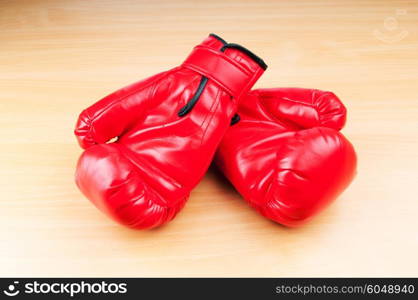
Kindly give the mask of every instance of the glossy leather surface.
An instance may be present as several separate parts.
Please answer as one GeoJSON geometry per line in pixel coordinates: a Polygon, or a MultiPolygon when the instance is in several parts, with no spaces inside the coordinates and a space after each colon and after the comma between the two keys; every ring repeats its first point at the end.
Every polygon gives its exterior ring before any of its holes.
{"type": "Polygon", "coordinates": [[[288,88],[279,88],[275,89],[262,89],[252,91],[241,100],[238,112],[241,120],[229,129],[223,139],[216,154],[215,162],[248,203],[263,215],[274,221],[287,226],[299,226],[320,211],[339,196],[352,180],[356,169],[356,155],[352,145],[339,131],[344,126],[346,119],[346,109],[339,99],[333,93],[310,89],[288,88]]]}
{"type": "Polygon", "coordinates": [[[226,44],[222,40],[210,35],[192,51],[199,53],[198,60],[193,54],[180,66],[118,90],[89,107],[80,114],[75,131],[80,146],[85,149],[78,162],[76,173],[76,182],[81,191],[100,209],[120,223],[130,227],[142,229],[155,227],[171,221],[184,205],[191,191],[199,182],[207,169],[222,138],[228,128],[237,108],[237,94],[248,92],[264,70],[259,64],[241,51],[235,49],[219,50],[226,44]],[[180,117],[179,113],[203,86],[200,96],[191,110],[180,117]],[[203,76],[208,78],[205,85],[201,86],[203,76]],[[234,74],[229,74],[227,70],[233,70],[234,74]],[[116,137],[118,141],[108,142],[116,137]]]}

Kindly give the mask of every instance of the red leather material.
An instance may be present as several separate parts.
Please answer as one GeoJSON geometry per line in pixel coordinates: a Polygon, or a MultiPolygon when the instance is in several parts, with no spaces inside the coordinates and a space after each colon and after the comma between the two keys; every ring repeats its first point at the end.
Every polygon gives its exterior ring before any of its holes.
{"type": "Polygon", "coordinates": [[[346,109],[339,99],[333,93],[310,89],[282,88],[280,89],[264,89],[252,91],[242,99],[238,110],[241,120],[227,131],[217,151],[215,162],[248,203],[267,218],[287,226],[296,226],[301,225],[337,198],[350,183],[355,175],[356,165],[356,155],[352,145],[339,131],[344,126],[346,119],[346,109]]]}
{"type": "Polygon", "coordinates": [[[237,99],[241,96],[242,92],[249,90],[248,86],[253,86],[258,77],[262,74],[263,70],[257,66],[250,66],[251,69],[244,65],[240,64],[222,52],[217,51],[207,47],[197,46],[182,65],[185,67],[195,71],[207,77],[216,82],[237,99]],[[254,72],[258,72],[258,74],[254,76],[254,72]]]}
{"type": "MultiPolygon", "coordinates": [[[[200,56],[202,72],[198,72],[182,65],[169,71],[158,74],[114,92],[83,111],[80,115],[76,126],[75,133],[82,148],[86,149],[79,159],[76,172],[76,182],[82,192],[100,209],[120,223],[130,227],[142,229],[155,227],[172,220],[184,205],[191,191],[202,178],[210,163],[217,147],[226,131],[237,108],[237,99],[228,87],[233,83],[232,88],[241,87],[246,94],[253,84],[263,72],[262,68],[250,57],[234,49],[227,49],[222,55],[225,69],[212,67],[213,60],[211,54],[200,56]],[[229,71],[237,68],[245,71],[248,77],[230,81],[229,71]],[[202,74],[207,75],[207,82],[202,78],[202,74]],[[178,114],[186,107],[187,113],[178,114]],[[116,137],[116,141],[108,142],[116,137]],[[234,66],[229,68],[228,63],[234,66]]],[[[225,43],[210,35],[198,46],[218,53],[225,43]]]]}

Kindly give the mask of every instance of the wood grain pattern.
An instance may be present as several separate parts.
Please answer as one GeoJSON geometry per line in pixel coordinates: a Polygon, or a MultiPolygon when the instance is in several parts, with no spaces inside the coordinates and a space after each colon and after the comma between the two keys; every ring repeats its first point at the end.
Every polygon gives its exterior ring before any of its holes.
{"type": "Polygon", "coordinates": [[[84,1],[80,0],[52,1],[2,1],[0,9],[0,276],[418,276],[418,204],[417,200],[418,140],[418,5],[416,1],[251,1],[167,1],[84,1]],[[187,206],[170,225],[156,230],[140,232],[123,228],[111,222],[91,205],[78,191],[73,180],[75,164],[80,152],[72,132],[78,114],[81,110],[115,89],[180,64],[192,47],[212,31],[231,41],[242,43],[266,60],[270,68],[258,83],[258,87],[289,86],[314,87],[333,91],[343,99],[349,110],[348,124],[344,132],[357,148],[359,159],[358,174],[354,182],[336,203],[302,229],[287,229],[267,221],[250,209],[226,181],[213,168],[193,192],[187,206]]]}

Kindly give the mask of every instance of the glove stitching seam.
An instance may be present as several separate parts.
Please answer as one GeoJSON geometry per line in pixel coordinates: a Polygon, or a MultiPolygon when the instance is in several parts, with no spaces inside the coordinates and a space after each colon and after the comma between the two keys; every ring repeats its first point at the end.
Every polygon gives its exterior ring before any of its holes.
{"type": "MultiPolygon", "coordinates": [[[[212,112],[212,113],[208,122],[205,123],[210,124],[214,116],[216,109],[219,105],[219,97],[221,90],[222,89],[218,88],[218,91],[215,98],[215,102],[214,100],[210,108],[210,112],[212,112]],[[215,104],[216,104],[216,108],[213,110],[212,110],[215,104]]],[[[201,140],[201,146],[203,143],[203,141],[206,135],[207,129],[208,131],[209,126],[206,126],[206,127],[203,133],[201,140]]],[[[204,124],[207,118],[207,116],[203,122],[202,121],[201,127],[204,124]]]]}

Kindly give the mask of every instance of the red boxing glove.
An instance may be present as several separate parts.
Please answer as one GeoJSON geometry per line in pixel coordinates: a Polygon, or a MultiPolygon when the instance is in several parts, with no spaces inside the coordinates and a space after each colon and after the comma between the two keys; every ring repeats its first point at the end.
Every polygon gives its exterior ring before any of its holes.
{"type": "Polygon", "coordinates": [[[173,219],[185,203],[191,190],[198,184],[207,169],[222,138],[228,128],[237,108],[237,100],[248,92],[267,67],[262,60],[242,46],[227,43],[216,35],[211,35],[196,47],[182,65],[126,87],[111,94],[83,111],[79,117],[75,131],[79,144],[86,149],[79,159],[76,172],[76,182],[81,191],[100,209],[122,224],[130,227],[143,229],[159,226],[173,219]],[[108,143],[113,137],[118,137],[116,142],[108,143]]]}
{"type": "Polygon", "coordinates": [[[284,225],[293,227],[301,224],[318,212],[337,197],[347,187],[354,177],[356,166],[356,155],[352,145],[339,131],[344,126],[346,118],[346,108],[333,93],[310,89],[288,88],[254,90],[241,100],[238,110],[240,121],[228,130],[219,147],[215,161],[226,176],[251,206],[268,218],[284,225]]]}

